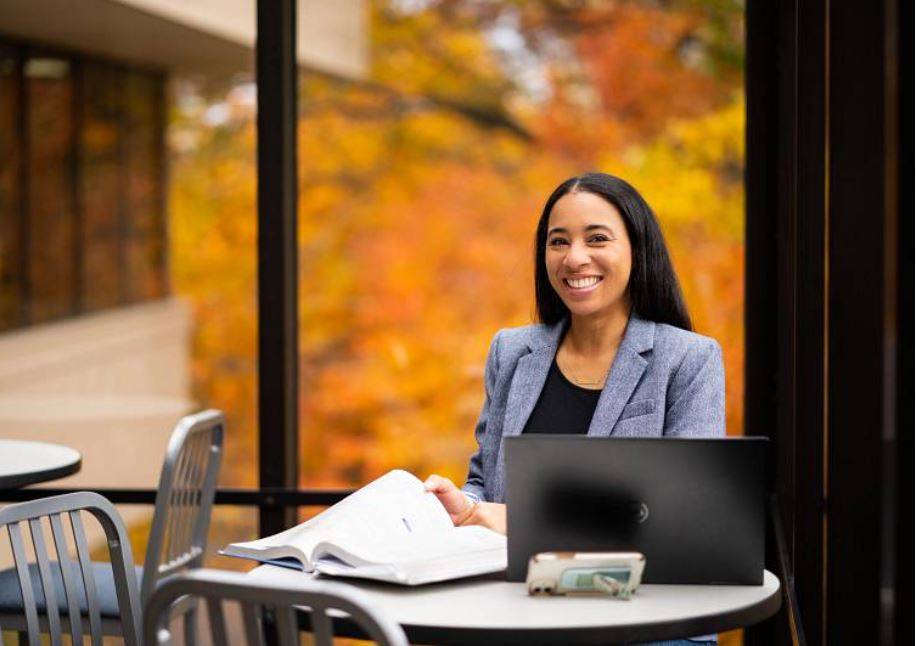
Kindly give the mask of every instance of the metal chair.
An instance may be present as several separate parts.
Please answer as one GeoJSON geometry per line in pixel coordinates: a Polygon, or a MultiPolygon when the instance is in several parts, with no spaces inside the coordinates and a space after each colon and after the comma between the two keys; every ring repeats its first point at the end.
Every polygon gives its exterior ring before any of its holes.
{"type": "MultiPolygon", "coordinates": [[[[211,512],[222,454],[224,418],[220,411],[208,410],[181,419],[174,429],[167,448],[158,488],[154,514],[143,568],[137,566],[135,576],[140,582],[140,602],[145,602],[161,579],[184,570],[200,567],[203,562],[211,512]]],[[[105,634],[121,634],[115,590],[112,586],[112,567],[107,563],[92,563],[93,582],[99,593],[99,605],[105,634]]],[[[2,591],[15,579],[15,572],[8,570],[0,573],[0,619],[21,613],[21,605],[17,606],[15,599],[6,598],[2,591]]],[[[194,604],[178,604],[172,611],[185,614],[188,643],[193,643],[196,608],[194,604]]],[[[57,579],[57,599],[61,598],[61,582],[57,579]]]]}
{"type": "Polygon", "coordinates": [[[15,564],[13,581],[5,582],[3,594],[18,592],[19,614],[0,623],[0,629],[17,630],[32,645],[41,645],[41,633],[48,633],[52,646],[61,645],[63,630],[69,630],[73,644],[82,644],[85,617],[93,646],[102,644],[103,622],[94,565],[90,560],[88,545],[80,511],[84,510],[96,518],[104,531],[108,548],[119,630],[128,646],[139,645],[141,607],[131,548],[124,525],[113,505],[102,496],[89,492],[79,492],[11,505],[0,509],[0,528],[6,527],[15,564]],[[49,522],[57,560],[50,561],[43,523],[44,518],[49,522]],[[28,524],[32,550],[27,550],[22,524],[28,524]],[[71,541],[65,529],[65,520],[68,516],[69,521],[71,541]],[[70,559],[71,546],[76,550],[77,562],[70,559]],[[30,563],[29,552],[34,553],[35,561],[30,563]]]}
{"type": "Polygon", "coordinates": [[[263,646],[266,642],[264,614],[270,612],[275,622],[277,642],[282,646],[300,646],[296,606],[307,606],[316,646],[331,646],[333,642],[333,627],[329,611],[339,618],[343,612],[373,640],[382,646],[408,646],[406,636],[398,624],[370,609],[367,597],[355,588],[337,583],[313,580],[306,577],[294,584],[277,585],[253,580],[244,574],[210,569],[197,569],[164,581],[146,603],[143,632],[146,646],[165,646],[172,643],[172,636],[168,626],[170,607],[176,599],[189,596],[205,600],[208,612],[211,641],[216,646],[226,646],[228,634],[244,635],[244,642],[250,646],[263,646]],[[234,631],[227,626],[223,605],[225,601],[238,602],[241,607],[242,631],[234,631]]]}
{"type": "MultiPolygon", "coordinates": [[[[144,567],[141,574],[141,602],[145,603],[160,580],[181,571],[201,567],[203,563],[212,508],[221,461],[225,421],[221,411],[207,410],[200,413],[184,417],[176,427],[170,439],[160,477],[153,520],[148,541],[144,567]]],[[[184,613],[187,643],[194,643],[196,604],[174,609],[184,613]]]]}

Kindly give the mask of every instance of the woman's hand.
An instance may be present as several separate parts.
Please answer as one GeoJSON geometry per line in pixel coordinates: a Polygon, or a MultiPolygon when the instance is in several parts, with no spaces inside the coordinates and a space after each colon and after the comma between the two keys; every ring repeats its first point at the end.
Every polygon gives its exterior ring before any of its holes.
{"type": "Polygon", "coordinates": [[[448,478],[433,474],[428,477],[424,483],[426,490],[435,494],[440,502],[449,514],[454,525],[461,521],[462,517],[466,516],[471,506],[471,503],[461,490],[456,487],[448,478]]]}
{"type": "Polygon", "coordinates": [[[447,478],[433,474],[428,477],[424,483],[426,490],[435,494],[455,525],[480,525],[506,535],[506,509],[504,504],[482,502],[475,504],[470,502],[463,492],[459,489],[447,478]]]}

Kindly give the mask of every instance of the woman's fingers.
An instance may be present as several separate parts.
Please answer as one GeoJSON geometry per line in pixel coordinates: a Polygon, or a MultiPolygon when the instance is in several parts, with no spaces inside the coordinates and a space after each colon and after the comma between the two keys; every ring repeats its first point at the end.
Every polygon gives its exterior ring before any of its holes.
{"type": "Polygon", "coordinates": [[[453,482],[447,478],[434,474],[428,477],[424,482],[424,486],[426,490],[433,493],[451,516],[453,521],[468,507],[469,503],[463,492],[455,486],[453,482]]]}
{"type": "Polygon", "coordinates": [[[446,493],[453,489],[457,489],[455,485],[447,478],[432,473],[423,484],[427,491],[431,491],[438,494],[441,493],[446,493]]]}

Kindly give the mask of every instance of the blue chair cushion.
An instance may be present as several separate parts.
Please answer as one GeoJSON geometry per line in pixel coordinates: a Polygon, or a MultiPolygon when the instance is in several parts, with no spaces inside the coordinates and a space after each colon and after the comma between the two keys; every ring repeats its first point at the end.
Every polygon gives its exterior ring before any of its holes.
{"type": "MultiPolygon", "coordinates": [[[[116,618],[120,617],[112,569],[110,563],[92,562],[91,566],[101,618],[116,618]]],[[[0,572],[0,614],[21,614],[24,610],[17,572],[12,568],[0,572]]],[[[59,610],[63,617],[68,611],[60,566],[58,562],[52,560],[50,571],[59,610]]],[[[45,595],[41,585],[37,564],[31,563],[29,567],[33,593],[39,613],[46,613],[45,595]]],[[[81,614],[88,616],[88,606],[79,565],[73,562],[73,581],[77,589],[79,607],[81,614]]],[[[135,566],[138,589],[142,579],[143,567],[135,566]]]]}

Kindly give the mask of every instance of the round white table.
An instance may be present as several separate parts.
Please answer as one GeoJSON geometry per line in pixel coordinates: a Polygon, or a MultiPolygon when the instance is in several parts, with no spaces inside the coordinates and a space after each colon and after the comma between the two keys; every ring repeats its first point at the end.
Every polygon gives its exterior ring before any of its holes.
{"type": "Polygon", "coordinates": [[[81,456],[79,452],[66,446],[43,442],[0,439],[0,489],[11,489],[68,476],[79,471],[81,464],[81,456]]]}
{"type": "MultiPolygon", "coordinates": [[[[719,632],[751,625],[774,615],[781,605],[780,582],[771,572],[765,570],[763,584],[759,586],[679,585],[642,585],[631,599],[626,601],[600,596],[529,596],[523,583],[508,583],[501,577],[473,578],[411,588],[354,579],[336,579],[356,587],[369,596],[373,608],[400,623],[411,643],[432,644],[601,644],[672,639],[719,632]]],[[[308,575],[294,570],[265,565],[253,569],[249,575],[261,581],[292,581],[308,575]]],[[[340,635],[353,630],[344,622],[334,622],[340,635]]]]}

